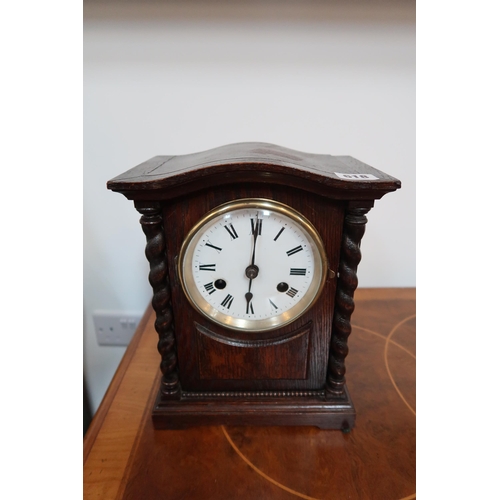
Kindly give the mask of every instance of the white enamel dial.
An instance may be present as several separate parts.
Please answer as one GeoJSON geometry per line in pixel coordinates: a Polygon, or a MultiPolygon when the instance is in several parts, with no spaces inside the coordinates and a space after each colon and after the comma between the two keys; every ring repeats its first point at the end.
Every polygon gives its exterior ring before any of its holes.
{"type": "Polygon", "coordinates": [[[311,306],[321,291],[326,275],[326,258],[321,239],[311,223],[300,214],[286,205],[269,200],[257,199],[243,199],[218,207],[205,216],[189,233],[182,246],[179,261],[179,272],[183,289],[190,302],[203,314],[215,322],[232,329],[248,331],[262,331],[277,328],[294,321],[311,306]]]}

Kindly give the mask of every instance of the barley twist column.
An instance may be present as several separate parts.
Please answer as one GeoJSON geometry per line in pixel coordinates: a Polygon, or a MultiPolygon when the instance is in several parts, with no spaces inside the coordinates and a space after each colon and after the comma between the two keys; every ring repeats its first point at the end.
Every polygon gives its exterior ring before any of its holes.
{"type": "Polygon", "coordinates": [[[345,397],[345,359],[348,353],[347,341],[351,331],[350,319],[354,309],[354,303],[353,296],[358,284],[357,273],[357,268],[361,258],[360,243],[364,233],[367,220],[365,216],[373,204],[357,204],[351,203],[348,207],[344,219],[343,232],[340,255],[339,270],[335,301],[335,311],[333,321],[332,334],[329,355],[325,396],[329,399],[341,398],[345,397]]]}
{"type": "Polygon", "coordinates": [[[158,202],[135,202],[135,207],[142,215],[140,222],[147,240],[145,253],[150,265],[149,281],[153,289],[152,306],[156,313],[155,328],[159,336],[158,349],[161,356],[160,369],[162,373],[161,390],[164,397],[168,399],[177,399],[180,395],[180,389],[177,366],[177,358],[175,344],[174,326],[171,302],[171,293],[167,267],[166,248],[161,207],[158,202]]]}

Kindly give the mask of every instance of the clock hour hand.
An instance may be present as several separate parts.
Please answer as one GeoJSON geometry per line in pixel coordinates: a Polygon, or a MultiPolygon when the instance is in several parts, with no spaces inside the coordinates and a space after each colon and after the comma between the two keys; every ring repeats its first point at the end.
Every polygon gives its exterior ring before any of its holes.
{"type": "MultiPolygon", "coordinates": [[[[247,302],[246,310],[246,314],[252,313],[253,315],[253,306],[251,305],[251,301],[253,297],[253,295],[250,291],[245,294],[245,298],[247,302]]],[[[250,282],[250,288],[251,286],[251,280],[250,282]]]]}
{"type": "MultiPolygon", "coordinates": [[[[253,278],[249,276],[249,268],[253,268],[250,266],[248,266],[246,272],[246,273],[249,278],[249,283],[248,292],[245,294],[245,298],[247,302],[246,313],[247,314],[249,314],[249,310],[251,306],[251,301],[253,297],[253,293],[251,293],[251,289],[253,280],[253,278]]],[[[258,272],[258,268],[257,267],[257,272],[258,272]]],[[[253,266],[254,267],[256,267],[257,266],[253,266]]]]}

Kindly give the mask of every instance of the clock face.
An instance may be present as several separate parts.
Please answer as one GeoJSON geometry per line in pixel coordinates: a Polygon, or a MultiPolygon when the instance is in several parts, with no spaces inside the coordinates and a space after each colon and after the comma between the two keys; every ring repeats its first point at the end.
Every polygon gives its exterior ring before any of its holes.
{"type": "Polygon", "coordinates": [[[325,279],[327,266],[326,257],[321,238],[311,223],[296,211],[285,205],[274,201],[261,199],[243,199],[217,207],[200,220],[190,232],[182,245],[179,261],[179,273],[183,289],[190,302],[200,313],[226,328],[244,331],[264,331],[281,327],[295,320],[309,309],[321,292],[325,279]]]}

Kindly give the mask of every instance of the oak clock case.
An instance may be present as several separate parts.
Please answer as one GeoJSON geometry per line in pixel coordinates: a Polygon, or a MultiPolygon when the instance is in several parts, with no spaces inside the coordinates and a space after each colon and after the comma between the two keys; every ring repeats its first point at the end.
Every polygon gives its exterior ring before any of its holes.
{"type": "Polygon", "coordinates": [[[152,305],[155,312],[161,380],[152,415],[155,428],[181,428],[192,425],[315,425],[322,428],[350,430],[354,425],[356,413],[346,383],[345,361],[357,280],[356,273],[361,256],[359,248],[367,220],[365,216],[378,198],[400,187],[400,181],[351,157],[309,154],[265,143],[240,143],[188,155],[155,157],[109,181],[107,187],[131,199],[142,216],[140,222],[146,237],[146,255],[151,267],[149,279],[153,289],[152,305]]]}

